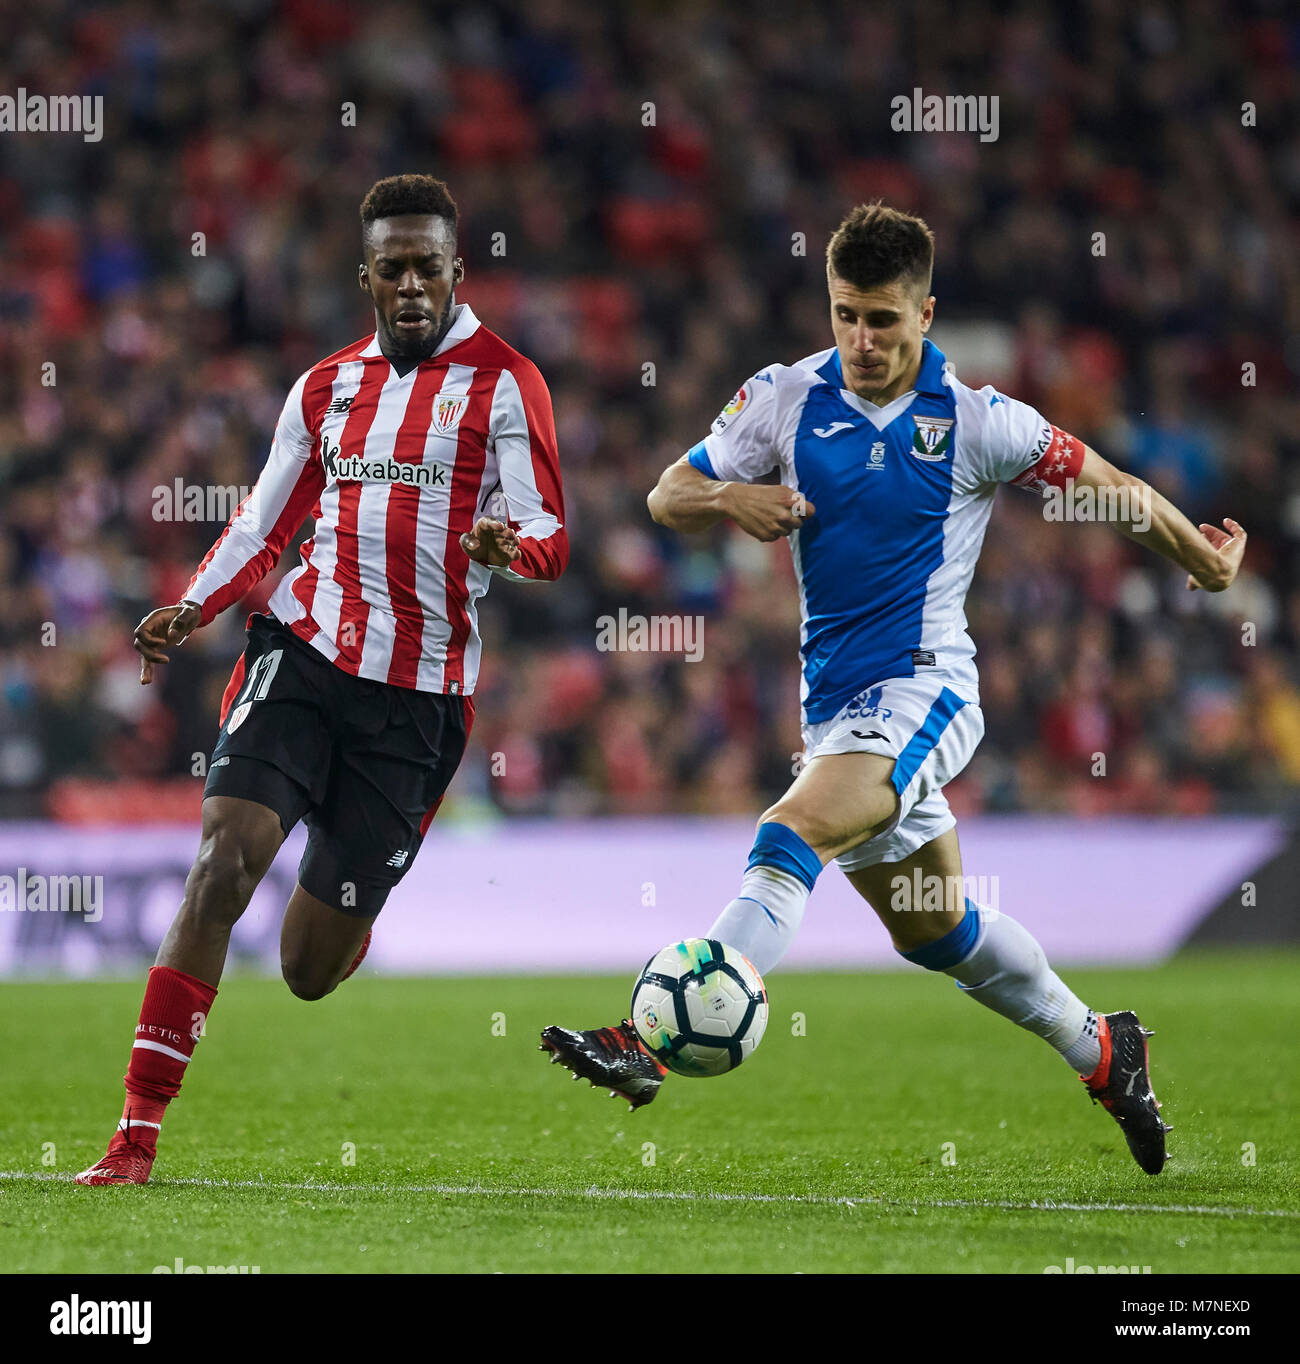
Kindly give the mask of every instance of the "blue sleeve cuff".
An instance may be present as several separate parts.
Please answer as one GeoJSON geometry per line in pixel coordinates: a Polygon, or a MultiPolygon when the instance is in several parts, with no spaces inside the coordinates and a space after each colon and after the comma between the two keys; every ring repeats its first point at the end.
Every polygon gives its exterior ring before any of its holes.
{"type": "Polygon", "coordinates": [[[718,476],[713,467],[706,450],[705,444],[702,440],[687,452],[687,458],[692,467],[711,479],[718,480],[718,476]]]}

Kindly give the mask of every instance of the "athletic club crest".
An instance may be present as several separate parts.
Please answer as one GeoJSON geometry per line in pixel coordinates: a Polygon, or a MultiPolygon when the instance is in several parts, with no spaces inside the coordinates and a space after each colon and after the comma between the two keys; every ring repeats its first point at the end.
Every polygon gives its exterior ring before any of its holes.
{"type": "Polygon", "coordinates": [[[468,394],[460,395],[448,394],[437,397],[434,412],[434,424],[437,430],[444,433],[452,431],[457,427],[468,403],[468,394]]]}
{"type": "Polygon", "coordinates": [[[921,460],[932,462],[939,462],[946,458],[951,440],[951,432],[954,425],[954,419],[917,416],[913,418],[916,429],[912,446],[912,453],[921,460]]]}

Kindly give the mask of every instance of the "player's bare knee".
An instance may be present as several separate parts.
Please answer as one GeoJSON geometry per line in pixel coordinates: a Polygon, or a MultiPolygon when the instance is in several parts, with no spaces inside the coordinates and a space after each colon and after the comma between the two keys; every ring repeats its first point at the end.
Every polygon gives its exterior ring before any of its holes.
{"type": "Polygon", "coordinates": [[[758,826],[768,822],[778,823],[790,829],[823,858],[827,855],[823,850],[825,846],[834,842],[834,832],[825,821],[798,807],[788,806],[779,802],[763,814],[758,826]]]}
{"type": "Polygon", "coordinates": [[[899,951],[913,951],[942,938],[956,926],[958,917],[944,913],[930,913],[910,906],[902,908],[877,911],[889,933],[894,946],[899,951]]]}
{"type": "Polygon", "coordinates": [[[338,983],[337,979],[323,974],[319,968],[312,963],[299,961],[295,959],[282,957],[281,963],[282,975],[289,989],[297,998],[309,1002],[320,1000],[334,990],[338,983]]]}
{"type": "Polygon", "coordinates": [[[216,830],[204,837],[186,883],[185,901],[187,909],[204,918],[232,922],[240,916],[269,865],[265,859],[252,855],[238,836],[223,830],[216,830]]]}
{"type": "Polygon", "coordinates": [[[871,835],[871,830],[858,830],[846,827],[842,818],[829,818],[804,806],[779,802],[762,815],[759,824],[771,821],[785,825],[795,833],[825,861],[841,854],[871,835]]]}

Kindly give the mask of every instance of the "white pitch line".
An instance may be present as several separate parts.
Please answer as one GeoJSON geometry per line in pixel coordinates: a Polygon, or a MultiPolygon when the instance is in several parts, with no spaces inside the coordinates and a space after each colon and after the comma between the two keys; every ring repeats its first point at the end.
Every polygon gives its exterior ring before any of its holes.
{"type": "MultiPolygon", "coordinates": [[[[875,1195],[852,1196],[755,1194],[712,1191],[697,1194],[671,1190],[632,1190],[606,1189],[595,1186],[573,1190],[445,1184],[396,1184],[301,1182],[189,1178],[167,1178],[155,1186],[163,1188],[175,1186],[322,1193],[422,1193],[464,1197],[492,1197],[629,1200],[777,1204],[852,1207],[866,1205],[904,1209],[992,1209],[1012,1211],[1154,1213],[1224,1216],[1298,1218],[1299,1210],[1244,1207],[1059,1202],[1050,1200],[1021,1202],[1006,1200],[904,1200],[875,1195]]],[[[71,1182],[72,1175],[55,1173],[0,1171],[0,1180],[71,1182]]]]}

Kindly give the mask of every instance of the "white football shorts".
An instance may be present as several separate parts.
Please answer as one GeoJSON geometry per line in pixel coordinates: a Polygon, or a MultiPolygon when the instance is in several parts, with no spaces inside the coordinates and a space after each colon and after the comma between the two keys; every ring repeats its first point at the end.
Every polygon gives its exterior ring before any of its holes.
{"type": "Polygon", "coordinates": [[[846,872],[881,863],[899,861],[956,825],[942,787],[965,768],[984,733],[984,720],[976,697],[966,685],[956,689],[945,678],[920,676],[882,681],[862,690],[834,718],[802,728],[805,762],[820,756],[855,752],[876,753],[896,759],[892,782],[899,797],[899,807],[890,826],[833,860],[846,872]]]}

